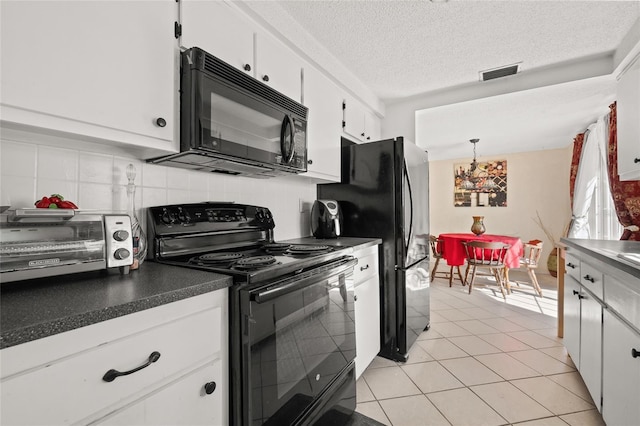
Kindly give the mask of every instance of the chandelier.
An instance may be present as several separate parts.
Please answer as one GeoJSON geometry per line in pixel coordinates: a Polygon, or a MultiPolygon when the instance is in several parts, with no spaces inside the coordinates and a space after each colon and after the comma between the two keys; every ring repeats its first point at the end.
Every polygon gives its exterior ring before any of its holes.
{"type": "Polygon", "coordinates": [[[484,166],[478,163],[476,156],[476,145],[479,141],[479,139],[470,139],[470,141],[473,145],[473,160],[470,164],[470,168],[464,172],[461,187],[466,190],[485,192],[489,192],[498,188],[498,186],[490,175],[486,169],[486,163],[484,166]]]}

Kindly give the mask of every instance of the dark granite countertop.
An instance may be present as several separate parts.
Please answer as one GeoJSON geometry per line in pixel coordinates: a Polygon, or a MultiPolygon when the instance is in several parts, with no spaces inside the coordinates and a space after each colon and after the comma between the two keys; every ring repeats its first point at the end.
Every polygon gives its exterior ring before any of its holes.
{"type": "Polygon", "coordinates": [[[640,253],[640,242],[632,241],[606,240],[594,240],[580,239],[562,238],[560,242],[567,246],[583,252],[588,255],[622,271],[632,275],[640,279],[640,266],[632,262],[619,257],[618,254],[623,253],[640,253]]]}
{"type": "Polygon", "coordinates": [[[0,290],[0,350],[5,348],[56,334],[205,293],[229,287],[232,283],[232,279],[225,275],[166,265],[148,261],[138,269],[125,276],[118,273],[91,272],[3,284],[0,290]]]}

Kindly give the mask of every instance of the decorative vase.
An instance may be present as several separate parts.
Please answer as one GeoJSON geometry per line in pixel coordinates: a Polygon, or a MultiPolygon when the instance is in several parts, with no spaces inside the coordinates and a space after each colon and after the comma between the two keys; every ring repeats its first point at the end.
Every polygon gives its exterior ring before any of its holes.
{"type": "Polygon", "coordinates": [[[549,254],[547,261],[547,268],[549,272],[552,277],[557,277],[557,248],[554,247],[549,254]]]}
{"type": "Polygon", "coordinates": [[[475,234],[475,235],[479,235],[483,234],[486,230],[484,225],[483,222],[484,216],[472,216],[473,220],[473,223],[471,227],[471,232],[475,234]]]}
{"type": "Polygon", "coordinates": [[[133,254],[134,261],[130,269],[137,269],[144,261],[147,251],[147,241],[137,216],[135,205],[135,186],[134,182],[136,174],[136,170],[133,164],[129,164],[126,169],[126,174],[128,181],[127,189],[128,203],[128,210],[127,212],[130,217],[132,230],[133,254]]]}

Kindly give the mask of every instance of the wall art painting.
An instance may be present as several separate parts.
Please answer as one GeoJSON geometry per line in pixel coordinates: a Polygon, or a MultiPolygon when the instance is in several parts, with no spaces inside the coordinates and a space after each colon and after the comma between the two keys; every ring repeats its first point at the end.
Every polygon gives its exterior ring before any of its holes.
{"type": "Polygon", "coordinates": [[[474,167],[469,163],[462,163],[454,164],[454,206],[459,207],[507,207],[507,160],[491,160],[493,161],[480,162],[474,167]]]}

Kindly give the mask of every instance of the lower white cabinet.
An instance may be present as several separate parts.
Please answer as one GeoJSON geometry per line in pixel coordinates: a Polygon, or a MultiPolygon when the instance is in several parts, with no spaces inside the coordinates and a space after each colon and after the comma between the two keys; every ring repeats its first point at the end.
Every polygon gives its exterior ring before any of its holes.
{"type": "Polygon", "coordinates": [[[602,306],[595,297],[588,293],[584,292],[581,299],[580,334],[580,356],[579,367],[582,378],[586,385],[597,408],[601,411],[601,401],[602,359],[602,306]]]}
{"type": "Polygon", "coordinates": [[[99,424],[128,426],[133,425],[222,425],[223,421],[221,384],[219,379],[223,374],[220,360],[210,361],[176,381],[159,390],[150,396],[99,421],[99,424]]]}
{"type": "Polygon", "coordinates": [[[603,402],[602,413],[604,419],[608,426],[629,425],[640,425],[640,335],[611,313],[605,310],[603,324],[603,376],[602,380],[603,390],[603,402]]]}
{"type": "Polygon", "coordinates": [[[3,369],[0,377],[2,404],[1,423],[10,425],[96,423],[104,421],[110,424],[227,424],[227,387],[228,350],[227,290],[223,289],[149,309],[4,349],[0,353],[3,369]],[[215,389],[210,395],[203,391],[205,384],[215,382],[215,389]]]}
{"type": "Polygon", "coordinates": [[[354,280],[355,284],[355,297],[356,345],[356,357],[355,362],[356,378],[358,378],[380,351],[380,297],[378,263],[378,245],[356,251],[354,256],[358,258],[358,263],[355,268],[354,280]]]}
{"type": "Polygon", "coordinates": [[[570,275],[565,276],[564,291],[564,332],[563,343],[572,359],[575,365],[579,370],[580,356],[580,311],[581,305],[579,296],[581,295],[581,288],[578,282],[573,279],[570,275]]]}

